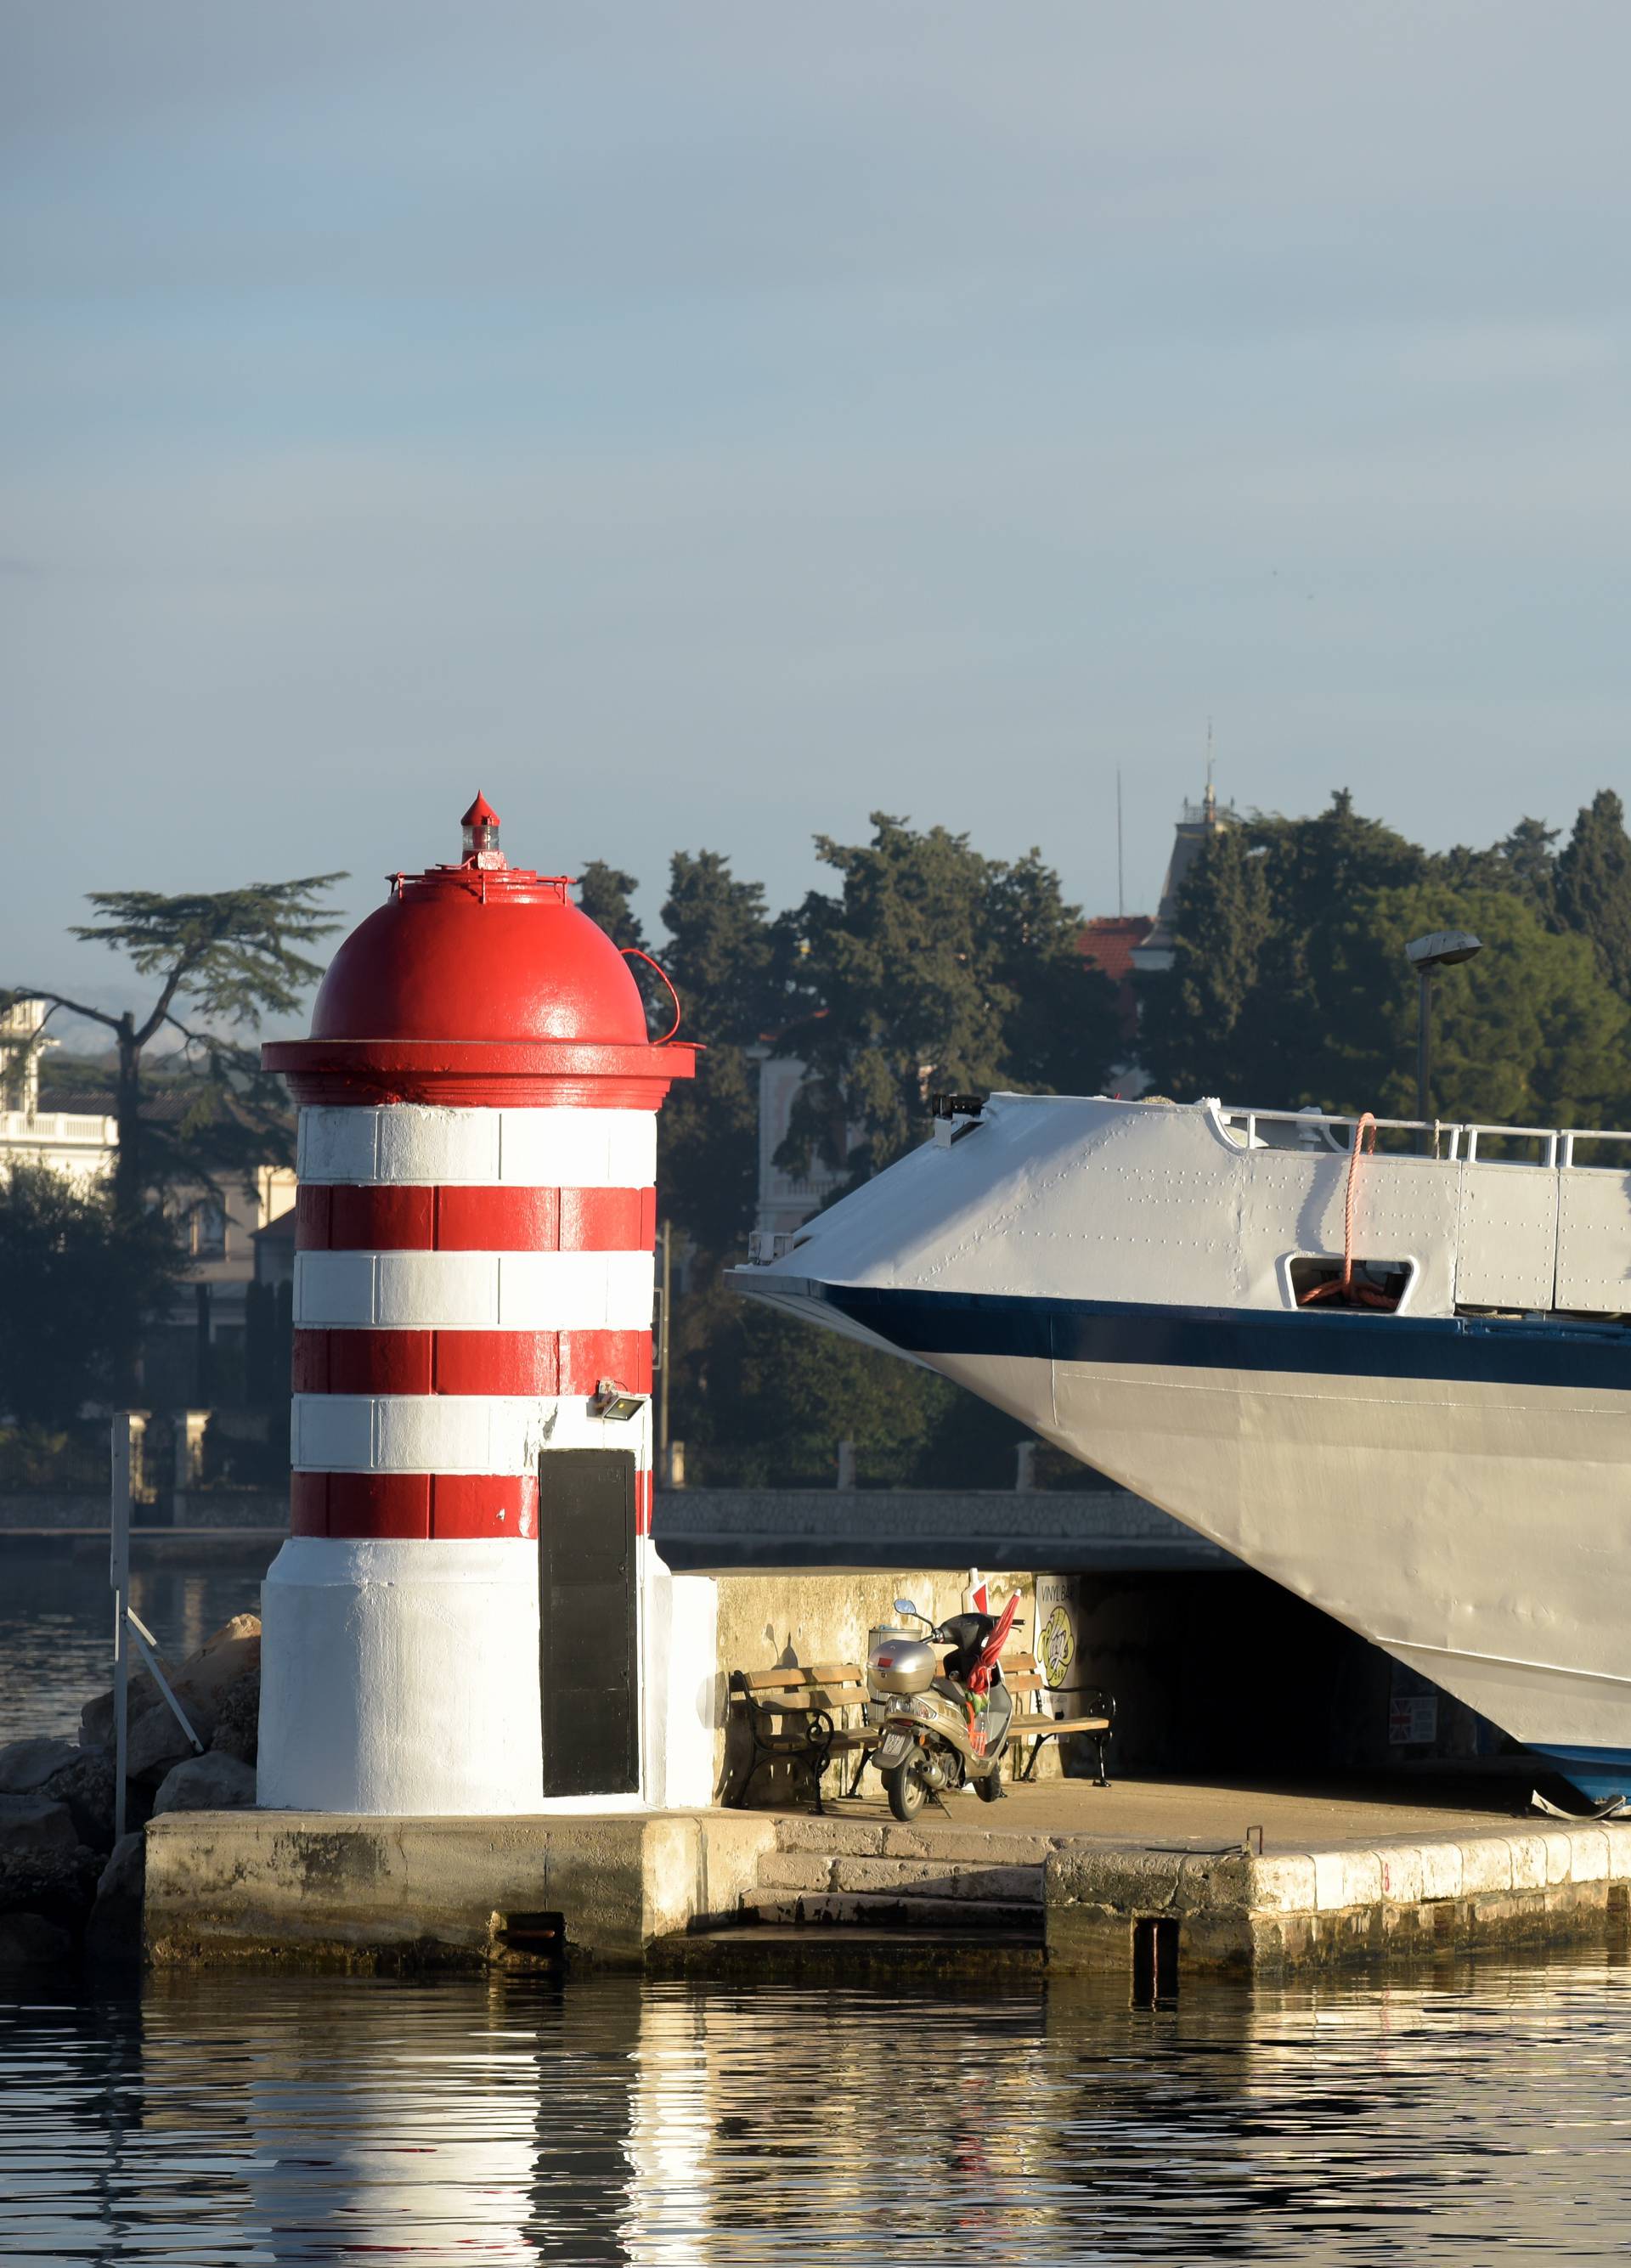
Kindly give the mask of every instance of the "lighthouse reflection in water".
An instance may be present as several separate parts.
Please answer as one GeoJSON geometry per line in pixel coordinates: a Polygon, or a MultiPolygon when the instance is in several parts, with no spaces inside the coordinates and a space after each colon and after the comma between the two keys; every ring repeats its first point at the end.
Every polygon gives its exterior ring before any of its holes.
{"type": "Polygon", "coordinates": [[[1631,1972],[1602,1955],[1576,1963],[1443,1968],[1428,1982],[1192,1992],[1162,2010],[1030,1979],[980,1988],[941,1978],[884,1990],[820,1982],[693,1984],[579,1974],[566,1982],[161,1977],[141,2000],[0,2005],[0,2258],[100,2263],[443,2263],[872,2264],[901,2251],[955,2268],[1096,2259],[1480,2260],[1513,2243],[1543,2258],[1619,2259],[1631,2198],[1623,2073],[1631,2057],[1631,1972]]]}

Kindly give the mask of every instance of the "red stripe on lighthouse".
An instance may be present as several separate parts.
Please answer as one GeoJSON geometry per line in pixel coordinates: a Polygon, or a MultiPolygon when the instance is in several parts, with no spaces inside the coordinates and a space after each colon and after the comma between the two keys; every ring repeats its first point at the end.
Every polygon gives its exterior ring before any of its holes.
{"type": "Polygon", "coordinates": [[[336,1329],[299,1329],[294,1334],[292,1391],[306,1394],[590,1395],[609,1377],[629,1392],[648,1394],[652,1388],[651,1335],[643,1331],[587,1330],[534,1333],[476,1330],[336,1329]]]}
{"type": "Polygon", "coordinates": [[[535,1539],[538,1532],[539,1484],[535,1476],[471,1476],[430,1474],[344,1474],[297,1473],[292,1476],[291,1531],[295,1535],[394,1540],[535,1539]]]}
{"type": "Polygon", "coordinates": [[[652,1189],[363,1186],[304,1186],[297,1195],[296,1245],[299,1251],[365,1250],[410,1251],[650,1250],[654,1241],[654,1192],[652,1189]]]}

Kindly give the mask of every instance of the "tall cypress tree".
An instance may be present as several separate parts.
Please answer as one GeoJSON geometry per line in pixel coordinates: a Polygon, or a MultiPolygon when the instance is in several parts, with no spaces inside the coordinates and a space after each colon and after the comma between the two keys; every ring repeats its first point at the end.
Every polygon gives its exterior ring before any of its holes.
{"type": "Polygon", "coordinates": [[[1602,790],[1579,814],[1570,839],[1556,863],[1556,908],[1562,923],[1590,939],[1605,976],[1623,998],[1631,998],[1631,838],[1627,837],[1621,799],[1611,790],[1602,790]]]}

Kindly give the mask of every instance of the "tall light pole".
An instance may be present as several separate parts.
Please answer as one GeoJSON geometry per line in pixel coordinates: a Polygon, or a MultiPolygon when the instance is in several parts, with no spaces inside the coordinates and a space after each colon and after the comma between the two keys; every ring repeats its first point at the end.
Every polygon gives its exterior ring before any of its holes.
{"type": "Polygon", "coordinates": [[[1405,951],[1419,978],[1419,1003],[1416,1113],[1423,1126],[1418,1139],[1418,1150],[1427,1155],[1430,1122],[1431,988],[1434,974],[1440,968],[1469,961],[1481,948],[1481,941],[1470,932],[1450,931],[1431,933],[1406,945],[1405,951]]]}

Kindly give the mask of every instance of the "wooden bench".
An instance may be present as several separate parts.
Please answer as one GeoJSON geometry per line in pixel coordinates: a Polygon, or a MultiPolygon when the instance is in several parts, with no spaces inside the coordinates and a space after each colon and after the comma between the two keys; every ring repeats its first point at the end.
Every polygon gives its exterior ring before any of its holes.
{"type": "Polygon", "coordinates": [[[1105,1747],[1113,1725],[1115,1701],[1093,1688],[1087,1697],[1096,1712],[1071,1718],[1056,1718],[1048,1713],[1044,1697],[1050,1690],[1031,1653],[1018,1652],[1001,1660],[1002,1679],[1015,1699],[1010,1739],[1015,1745],[1029,1738],[1032,1749],[1019,1778],[1030,1782],[1044,1741],[1074,1734],[1092,1738],[1096,1745],[1098,1769],[1095,1785],[1109,1786],[1105,1767],[1105,1747]]]}
{"type": "Polygon", "coordinates": [[[729,1687],[752,1735],[753,1760],[735,1792],[725,1800],[734,1808],[744,1808],[751,1783],[764,1764],[782,1759],[800,1762],[808,1774],[816,1812],[823,1813],[822,1783],[831,1756],[860,1750],[857,1785],[868,1751],[880,1737],[876,1726],[846,1723],[850,1712],[862,1710],[869,1698],[864,1668],[853,1663],[779,1666],[767,1670],[732,1671],[729,1687]]]}

